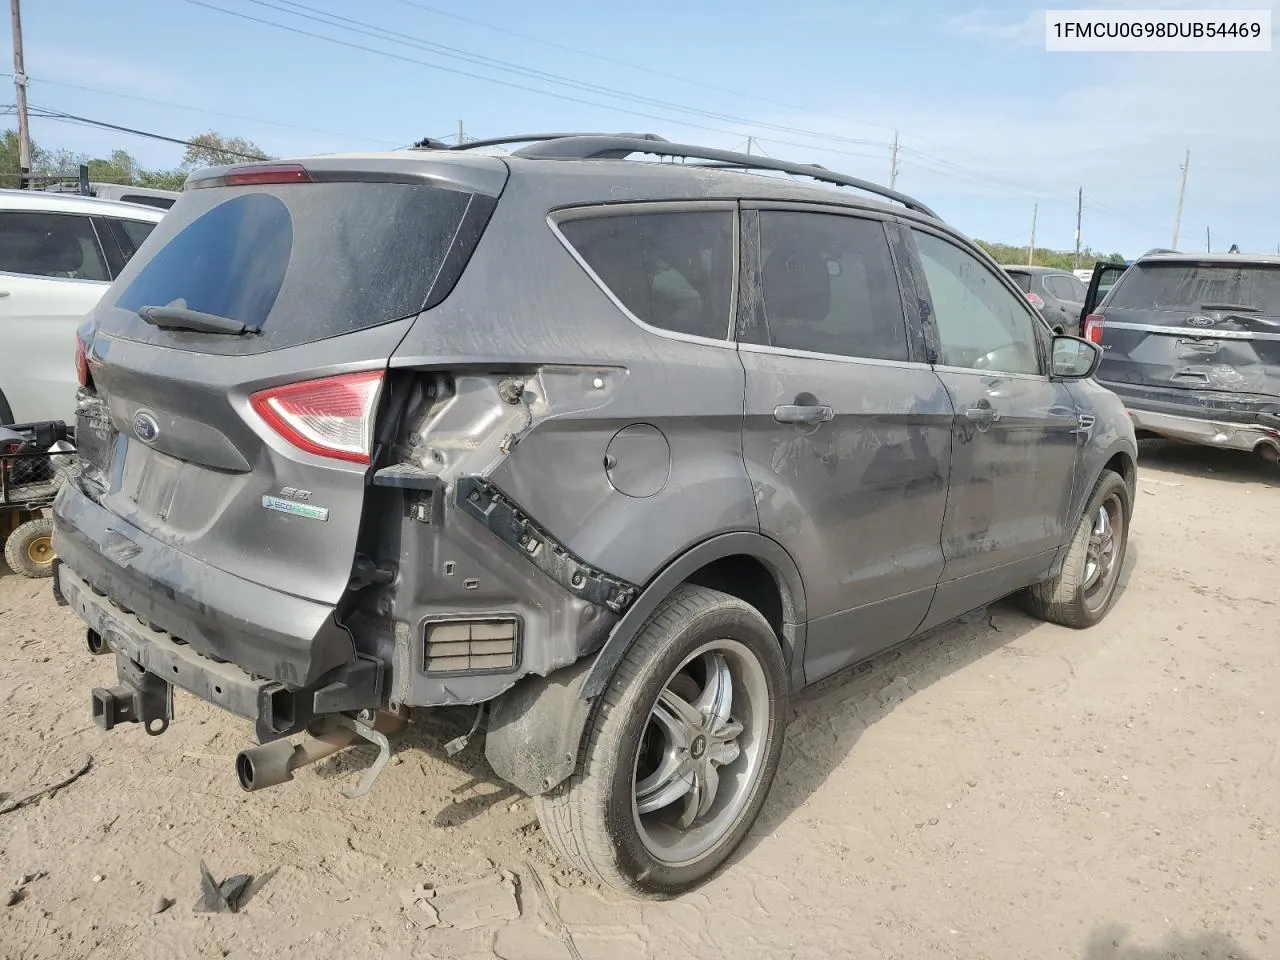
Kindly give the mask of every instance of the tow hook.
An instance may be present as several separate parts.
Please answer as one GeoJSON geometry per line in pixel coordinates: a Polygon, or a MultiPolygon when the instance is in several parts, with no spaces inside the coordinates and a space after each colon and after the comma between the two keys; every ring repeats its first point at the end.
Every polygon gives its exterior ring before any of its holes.
{"type": "Polygon", "coordinates": [[[237,778],[243,790],[252,792],[292,780],[295,771],[334,754],[361,740],[378,746],[379,752],[373,764],[366,770],[356,785],[343,791],[348,799],[356,799],[370,792],[377,778],[390,760],[391,751],[387,733],[395,732],[405,725],[405,719],[394,713],[380,711],[375,715],[370,711],[361,711],[359,718],[336,713],[318,718],[299,741],[281,739],[243,750],[236,756],[235,765],[237,778]]]}

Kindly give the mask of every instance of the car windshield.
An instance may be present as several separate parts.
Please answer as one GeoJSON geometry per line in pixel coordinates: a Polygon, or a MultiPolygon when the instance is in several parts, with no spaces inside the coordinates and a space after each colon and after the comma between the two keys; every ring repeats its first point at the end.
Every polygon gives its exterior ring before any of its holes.
{"type": "Polygon", "coordinates": [[[1109,305],[1113,308],[1160,311],[1187,311],[1211,309],[1236,310],[1273,315],[1280,314],[1280,267],[1261,264],[1228,265],[1208,263],[1152,263],[1139,265],[1128,271],[1116,289],[1109,305]]]}

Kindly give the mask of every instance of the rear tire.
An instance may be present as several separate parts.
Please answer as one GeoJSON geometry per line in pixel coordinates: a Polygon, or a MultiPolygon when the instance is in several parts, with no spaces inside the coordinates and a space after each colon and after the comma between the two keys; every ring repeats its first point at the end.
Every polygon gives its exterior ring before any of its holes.
{"type": "Polygon", "coordinates": [[[1108,470],[1102,473],[1089,499],[1069,546],[1059,575],[1028,588],[1025,595],[1026,610],[1034,617],[1064,626],[1077,629],[1093,626],[1104,618],[1116,599],[1116,589],[1125,558],[1131,508],[1129,489],[1120,475],[1108,470]]]}
{"type": "Polygon", "coordinates": [[[534,801],[544,832],[557,852],[576,867],[626,894],[666,899],[694,887],[718,870],[743,840],[760,812],[777,768],[786,724],[788,677],[779,639],[760,613],[742,600],[705,588],[686,585],[679,588],[654,612],[619,665],[587,727],[581,765],[571,778],[534,801]]]}
{"type": "Polygon", "coordinates": [[[5,561],[12,571],[26,577],[35,579],[50,577],[53,571],[53,561],[56,557],[52,547],[53,521],[49,518],[38,518],[21,523],[5,540],[4,551],[5,561]]]}

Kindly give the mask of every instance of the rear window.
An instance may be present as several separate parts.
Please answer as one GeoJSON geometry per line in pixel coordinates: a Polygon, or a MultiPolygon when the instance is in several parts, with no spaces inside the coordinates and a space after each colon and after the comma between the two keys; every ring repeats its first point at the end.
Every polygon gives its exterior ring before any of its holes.
{"type": "Polygon", "coordinates": [[[1113,291],[1108,306],[1122,309],[1164,311],[1182,311],[1220,309],[1240,309],[1246,312],[1280,316],[1280,267],[1257,264],[1234,265],[1183,263],[1169,264],[1152,263],[1136,265],[1127,271],[1113,291]]]}
{"type": "Polygon", "coordinates": [[[1031,279],[1030,274],[1018,272],[1009,272],[1009,276],[1013,281],[1024,293],[1030,291],[1031,285],[1031,279]]]}
{"type": "Polygon", "coordinates": [[[423,309],[473,195],[433,186],[391,183],[313,183],[252,188],[218,187],[188,191],[164,218],[115,283],[113,310],[100,313],[100,322],[122,337],[213,353],[260,352],[325,339],[413,315],[423,309]],[[228,337],[164,331],[145,323],[135,312],[143,306],[176,306],[229,318],[263,329],[260,337],[228,337]]]}
{"type": "Polygon", "coordinates": [[[722,340],[728,337],[733,270],[733,218],[730,211],[672,211],[625,215],[608,215],[560,223],[561,232],[603,284],[632,314],[650,325],[675,332],[722,340]]]}

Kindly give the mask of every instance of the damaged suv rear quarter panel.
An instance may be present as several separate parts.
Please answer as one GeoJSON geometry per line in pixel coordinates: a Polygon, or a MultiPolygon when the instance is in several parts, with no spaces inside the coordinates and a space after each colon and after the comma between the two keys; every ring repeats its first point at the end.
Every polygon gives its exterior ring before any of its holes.
{"type": "MultiPolygon", "coordinates": [[[[471,416],[485,419],[497,448],[444,451],[440,477],[450,487],[440,534],[404,523],[405,537],[422,541],[400,543],[400,584],[394,619],[417,635],[422,618],[451,608],[463,613],[508,602],[523,622],[522,661],[517,673],[427,681],[407,662],[393,669],[393,694],[410,703],[475,702],[495,696],[525,674],[547,675],[597,649],[619,617],[603,607],[591,609],[455,504],[458,477],[482,476],[572,554],[613,577],[641,587],[695,543],[720,533],[758,530],[757,512],[740,450],[745,371],[728,336],[732,317],[726,312],[724,343],[646,330],[621,309],[561,240],[548,215],[566,203],[599,205],[620,199],[610,177],[554,172],[535,160],[536,177],[520,177],[521,161],[513,160],[511,177],[491,223],[452,295],[418,318],[391,360],[391,369],[448,372],[461,392],[470,390],[471,416]],[[469,594],[459,592],[443,569],[462,548],[470,562],[490,572],[469,594]],[[504,406],[496,391],[502,379],[518,379],[524,390],[518,402],[504,406]],[[440,584],[451,581],[455,595],[442,598],[440,584]],[[583,358],[566,367],[563,357],[583,358]]],[[[397,649],[420,651],[421,636],[401,637],[397,649]]],[[[438,435],[428,423],[422,441],[430,445],[438,435]]],[[[670,197],[657,190],[657,199],[703,199],[699,196],[670,197]]]]}

